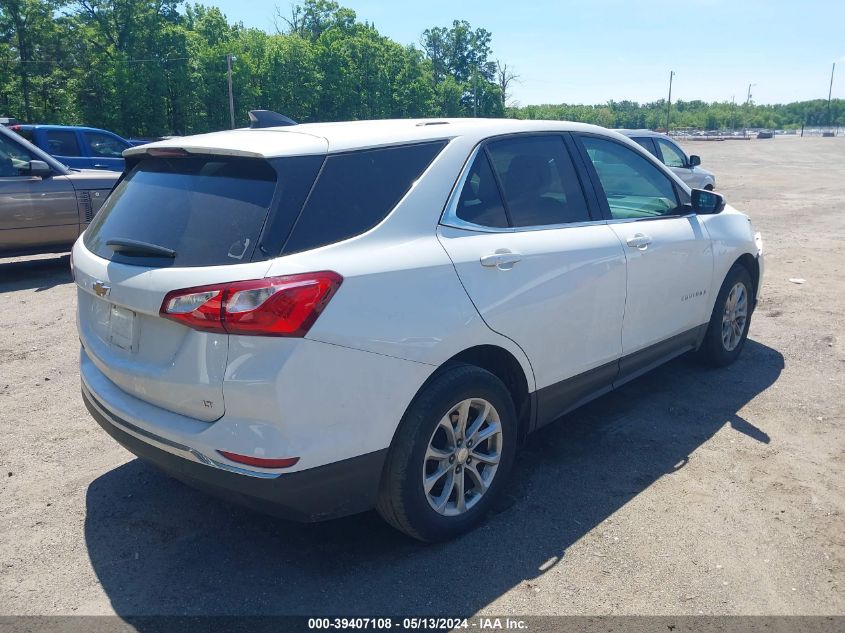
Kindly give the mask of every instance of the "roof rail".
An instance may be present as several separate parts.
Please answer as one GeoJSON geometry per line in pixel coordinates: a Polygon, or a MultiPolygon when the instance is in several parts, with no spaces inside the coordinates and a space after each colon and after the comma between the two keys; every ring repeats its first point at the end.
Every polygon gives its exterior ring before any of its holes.
{"type": "Polygon", "coordinates": [[[268,110],[250,110],[248,114],[250,121],[250,129],[297,125],[297,122],[281,114],[268,110]]]}

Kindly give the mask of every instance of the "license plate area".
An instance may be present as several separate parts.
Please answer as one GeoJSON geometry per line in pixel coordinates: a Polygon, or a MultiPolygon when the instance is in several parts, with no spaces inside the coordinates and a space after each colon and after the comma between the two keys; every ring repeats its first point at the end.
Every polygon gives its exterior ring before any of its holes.
{"type": "Polygon", "coordinates": [[[110,305],[109,317],[108,338],[110,344],[121,349],[133,353],[137,351],[137,316],[135,312],[115,305],[110,305]]]}

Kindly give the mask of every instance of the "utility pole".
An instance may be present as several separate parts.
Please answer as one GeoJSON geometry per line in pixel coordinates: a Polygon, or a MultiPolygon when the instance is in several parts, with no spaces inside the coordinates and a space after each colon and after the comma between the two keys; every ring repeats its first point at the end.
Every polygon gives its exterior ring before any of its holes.
{"type": "Polygon", "coordinates": [[[735,95],[732,95],[731,119],[731,131],[733,132],[735,128],[735,95]]]}
{"type": "Polygon", "coordinates": [[[672,87],[672,80],[674,75],[674,71],[670,71],[669,91],[667,105],[667,116],[666,131],[667,135],[669,134],[670,126],[671,99],[672,87]]]}
{"type": "Polygon", "coordinates": [[[834,61],[831,73],[828,102],[828,126],[832,132],[831,102],[832,87],[835,69],[836,64],[834,61]]]}
{"type": "Polygon", "coordinates": [[[230,118],[231,129],[235,129],[235,119],[233,93],[232,72],[232,63],[236,58],[231,54],[227,54],[226,58],[227,62],[227,69],[228,91],[229,102],[230,118]]]}
{"type": "Polygon", "coordinates": [[[478,102],[477,91],[477,68],[473,67],[473,83],[474,95],[473,99],[474,113],[473,117],[477,118],[477,106],[478,102]]]}
{"type": "Polygon", "coordinates": [[[746,109],[746,115],[745,119],[746,126],[744,130],[744,136],[747,136],[748,131],[749,115],[748,109],[749,111],[750,101],[752,96],[751,91],[752,86],[757,86],[753,83],[749,83],[747,92],[746,109]]]}

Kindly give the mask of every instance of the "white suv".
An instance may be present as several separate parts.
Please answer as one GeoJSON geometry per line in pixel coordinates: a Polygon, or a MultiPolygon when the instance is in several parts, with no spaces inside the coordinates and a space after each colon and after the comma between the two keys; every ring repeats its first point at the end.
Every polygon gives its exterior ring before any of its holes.
{"type": "Polygon", "coordinates": [[[717,193],[691,190],[654,158],[621,134],[593,126],[561,122],[501,120],[396,120],[246,129],[169,140],[127,150],[127,173],[74,249],[83,399],[96,421],[123,446],[181,480],[260,509],[309,522],[377,508],[387,521],[415,538],[440,541],[479,523],[508,476],[517,446],[528,433],[673,357],[695,349],[717,366],[733,362],[743,348],[762,275],[761,243],[746,216],[728,207],[717,193]]]}

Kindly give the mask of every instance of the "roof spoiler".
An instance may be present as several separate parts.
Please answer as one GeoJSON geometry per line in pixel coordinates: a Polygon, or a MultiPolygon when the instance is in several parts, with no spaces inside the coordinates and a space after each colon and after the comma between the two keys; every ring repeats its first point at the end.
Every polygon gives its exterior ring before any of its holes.
{"type": "Polygon", "coordinates": [[[250,110],[248,113],[250,121],[250,128],[254,129],[263,128],[297,125],[297,122],[283,115],[273,111],[267,110],[250,110]]]}

